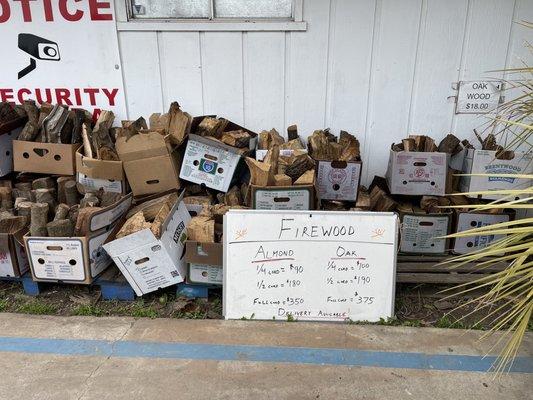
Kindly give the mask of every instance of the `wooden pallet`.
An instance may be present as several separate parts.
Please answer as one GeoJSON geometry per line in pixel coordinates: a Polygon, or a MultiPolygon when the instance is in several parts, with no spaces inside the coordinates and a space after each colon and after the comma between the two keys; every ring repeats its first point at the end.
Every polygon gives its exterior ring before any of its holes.
{"type": "Polygon", "coordinates": [[[410,255],[399,255],[397,261],[397,283],[423,283],[446,284],[459,284],[471,282],[480,278],[505,269],[508,264],[504,262],[499,262],[489,267],[484,267],[480,270],[475,263],[469,263],[457,268],[451,268],[450,265],[437,265],[441,262],[451,257],[449,256],[434,256],[420,255],[416,256],[410,255]]]}
{"type": "MultiPolygon", "coordinates": [[[[99,288],[103,299],[106,300],[134,300],[135,294],[132,288],[117,268],[112,266],[99,276],[95,280],[90,286],[99,288]]],[[[31,296],[37,296],[44,292],[52,285],[57,285],[61,283],[45,282],[36,282],[32,280],[32,275],[28,272],[20,277],[0,277],[0,281],[14,282],[18,282],[22,283],[25,294],[31,296]]]]}

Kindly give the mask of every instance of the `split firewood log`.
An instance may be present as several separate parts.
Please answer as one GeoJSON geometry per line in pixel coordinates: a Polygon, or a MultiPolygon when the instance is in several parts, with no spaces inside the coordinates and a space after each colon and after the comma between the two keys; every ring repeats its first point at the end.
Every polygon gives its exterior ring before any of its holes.
{"type": "Polygon", "coordinates": [[[82,126],[81,135],[82,139],[84,156],[90,158],[95,158],[96,154],[96,152],[94,148],[93,147],[92,134],[92,130],[88,123],[83,123],[82,126]]]}
{"type": "Polygon", "coordinates": [[[119,231],[116,235],[117,239],[127,236],[145,229],[151,229],[151,224],[146,221],[143,211],[139,211],[129,218],[128,218],[119,231]]]}
{"type": "Polygon", "coordinates": [[[201,136],[217,137],[216,138],[220,137],[228,122],[226,119],[220,118],[219,119],[211,117],[205,117],[199,124],[195,133],[201,136]]]}
{"type": "Polygon", "coordinates": [[[294,185],[313,185],[315,181],[315,170],[311,169],[302,174],[299,178],[295,180],[294,185]]]}
{"type": "Polygon", "coordinates": [[[330,160],[330,153],[329,140],[327,136],[324,131],[320,130],[315,130],[312,135],[308,137],[308,146],[312,156],[316,159],[326,160],[330,160]]]}
{"type": "Polygon", "coordinates": [[[360,144],[356,137],[352,135],[345,131],[340,131],[339,143],[342,149],[341,154],[339,158],[334,158],[334,160],[349,161],[358,161],[361,159],[360,154],[360,144]]]}
{"type": "Polygon", "coordinates": [[[249,168],[251,177],[250,179],[250,183],[257,186],[263,187],[268,186],[270,179],[271,174],[270,173],[271,169],[271,165],[269,163],[261,162],[247,156],[245,160],[249,168]]]}
{"type": "Polygon", "coordinates": [[[299,138],[298,134],[297,125],[290,125],[287,129],[288,141],[296,140],[300,140],[297,138],[299,138]]]}
{"type": "Polygon", "coordinates": [[[187,227],[187,234],[188,240],[211,243],[215,241],[215,220],[208,217],[202,216],[196,216],[192,218],[187,227]]]}
{"type": "Polygon", "coordinates": [[[273,181],[274,186],[291,186],[292,184],[292,179],[288,176],[284,174],[275,174],[274,177],[274,183],[273,181]]]}
{"type": "Polygon", "coordinates": [[[115,117],[113,111],[103,111],[101,112],[92,132],[92,140],[93,146],[96,151],[96,158],[101,160],[118,161],[119,159],[118,155],[116,152],[113,140],[111,139],[110,132],[115,117]]]}
{"type": "Polygon", "coordinates": [[[460,141],[456,136],[452,134],[448,134],[439,144],[438,147],[438,151],[452,155],[456,154],[458,152],[457,150],[458,146],[460,150],[460,141]]]}
{"type": "Polygon", "coordinates": [[[190,131],[192,121],[192,117],[187,113],[182,111],[178,103],[174,101],[170,106],[170,108],[168,112],[169,116],[169,122],[168,133],[170,140],[173,144],[178,145],[183,142],[190,131]]]}
{"type": "Polygon", "coordinates": [[[58,190],[57,194],[58,202],[61,203],[66,203],[66,199],[65,186],[67,182],[74,181],[75,183],[75,178],[72,176],[62,176],[57,178],[57,190],[58,190]]]}
{"type": "Polygon", "coordinates": [[[222,135],[220,140],[224,143],[231,146],[239,148],[245,148],[249,147],[251,137],[250,134],[242,130],[237,130],[233,131],[225,132],[222,135]]]}
{"type": "Polygon", "coordinates": [[[43,127],[45,139],[46,143],[61,143],[61,133],[68,119],[69,115],[68,107],[56,104],[51,111],[45,118],[43,121],[43,127]]]}
{"type": "Polygon", "coordinates": [[[291,164],[288,165],[285,170],[285,174],[289,176],[294,181],[296,180],[307,171],[314,168],[315,164],[314,160],[307,154],[302,154],[295,157],[291,164]]]}
{"type": "Polygon", "coordinates": [[[26,112],[27,118],[28,116],[28,121],[37,126],[39,122],[39,115],[40,113],[35,101],[33,100],[25,100],[23,103],[23,107],[26,112]]]}

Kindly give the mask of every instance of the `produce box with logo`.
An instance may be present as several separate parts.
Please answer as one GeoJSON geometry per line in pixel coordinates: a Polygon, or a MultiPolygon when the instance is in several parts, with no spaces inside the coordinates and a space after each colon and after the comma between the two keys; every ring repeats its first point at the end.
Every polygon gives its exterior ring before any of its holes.
{"type": "MultiPolygon", "coordinates": [[[[508,175],[529,175],[533,174],[533,154],[520,152],[504,152],[512,159],[500,159],[496,158],[496,151],[468,149],[467,148],[463,163],[463,173],[468,174],[490,174],[495,176],[464,176],[461,180],[461,192],[470,192],[504,190],[521,189],[533,186],[533,180],[515,177],[508,175]]],[[[495,194],[479,195],[474,194],[469,197],[478,197],[495,200],[503,196],[495,194]]]]}
{"type": "Polygon", "coordinates": [[[180,178],[193,183],[204,184],[208,187],[223,192],[227,192],[240,165],[243,153],[242,149],[233,147],[208,137],[204,137],[193,134],[190,134],[180,172],[180,178]]]}
{"type": "Polygon", "coordinates": [[[356,201],[359,187],[362,165],[362,161],[333,161],[317,160],[317,177],[316,184],[319,200],[326,200],[356,201]]]}
{"type": "MultiPolygon", "coordinates": [[[[119,231],[120,227],[115,230],[103,247],[113,260],[135,292],[139,296],[182,282],[186,274],[186,264],[184,259],[186,235],[186,228],[191,218],[184,203],[179,198],[172,207],[163,223],[157,237],[150,228],[145,228],[118,239],[114,236],[119,231]]],[[[144,215],[149,214],[148,209],[144,209],[144,215]]]]}
{"type": "Polygon", "coordinates": [[[434,152],[398,151],[391,150],[386,176],[387,183],[391,194],[408,195],[423,195],[444,196],[446,192],[448,173],[448,162],[449,154],[441,152],[434,152]]]}

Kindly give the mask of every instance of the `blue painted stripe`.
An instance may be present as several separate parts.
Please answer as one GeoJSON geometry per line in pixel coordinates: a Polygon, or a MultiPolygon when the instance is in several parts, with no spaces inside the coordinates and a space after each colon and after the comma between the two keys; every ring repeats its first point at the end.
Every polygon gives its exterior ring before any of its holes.
{"type": "MultiPolygon", "coordinates": [[[[376,367],[385,368],[400,368],[430,370],[452,371],[484,372],[489,370],[496,359],[494,356],[481,356],[442,354],[431,354],[408,352],[367,351],[350,349],[264,346],[248,345],[232,345],[122,341],[55,339],[8,337],[0,337],[0,352],[35,353],[46,354],[141,358],[183,359],[225,361],[243,361],[285,363],[376,367]]],[[[510,372],[525,373],[533,373],[533,357],[516,357],[510,372]]]]}

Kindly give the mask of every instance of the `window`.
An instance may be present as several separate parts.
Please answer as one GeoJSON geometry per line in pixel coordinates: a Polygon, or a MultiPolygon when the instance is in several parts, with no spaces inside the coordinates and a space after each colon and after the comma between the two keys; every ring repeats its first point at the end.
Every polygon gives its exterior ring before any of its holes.
{"type": "Polygon", "coordinates": [[[294,20],[294,0],[129,0],[130,4],[130,15],[132,19],[142,20],[159,19],[201,19],[210,20],[229,19],[264,20],[268,19],[287,20],[294,20]]]}

